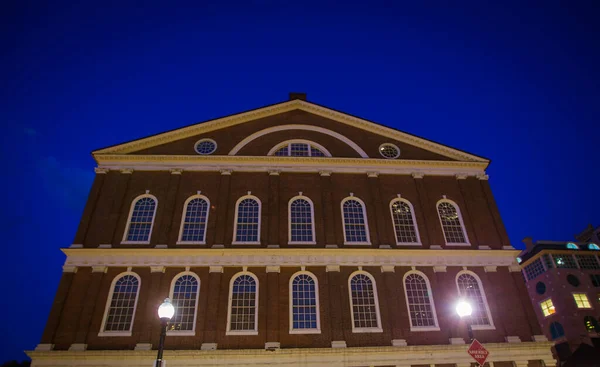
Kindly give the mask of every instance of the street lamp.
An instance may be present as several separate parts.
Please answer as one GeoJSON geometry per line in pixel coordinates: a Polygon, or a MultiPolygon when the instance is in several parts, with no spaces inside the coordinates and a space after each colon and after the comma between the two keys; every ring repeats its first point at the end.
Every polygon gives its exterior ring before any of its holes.
{"type": "Polygon", "coordinates": [[[166,331],[167,325],[171,318],[173,317],[175,310],[169,298],[166,298],[163,303],[159,306],[158,311],[158,315],[161,321],[161,331],[158,352],[156,363],[155,367],[162,367],[163,357],[164,340],[166,336],[166,331]]]}
{"type": "Polygon", "coordinates": [[[464,300],[460,300],[456,306],[456,311],[460,318],[462,319],[464,318],[467,324],[468,335],[471,342],[475,338],[473,337],[473,333],[469,317],[471,316],[472,312],[472,308],[470,304],[464,300]]]}

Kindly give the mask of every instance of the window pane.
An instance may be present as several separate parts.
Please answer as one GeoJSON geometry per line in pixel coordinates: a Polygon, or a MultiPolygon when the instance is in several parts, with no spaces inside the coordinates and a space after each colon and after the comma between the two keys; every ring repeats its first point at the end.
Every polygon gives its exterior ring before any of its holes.
{"type": "Polygon", "coordinates": [[[259,205],[256,200],[249,198],[241,201],[238,205],[238,214],[236,228],[236,242],[257,242],[259,237],[259,205]]]}
{"type": "Polygon", "coordinates": [[[364,274],[357,274],[351,279],[350,286],[352,306],[352,310],[354,318],[354,328],[378,328],[377,314],[378,310],[375,301],[374,286],[370,278],[364,274]]]}
{"type": "Polygon", "coordinates": [[[127,331],[131,330],[131,325],[133,318],[139,282],[136,276],[130,275],[125,275],[118,280],[115,284],[108,312],[104,331],[127,331]]]}
{"type": "Polygon", "coordinates": [[[256,330],[255,319],[257,302],[256,295],[256,289],[257,287],[255,279],[249,275],[241,275],[232,283],[231,298],[230,331],[252,331],[256,330]]]}
{"type": "Polygon", "coordinates": [[[438,211],[441,221],[446,240],[449,243],[466,243],[466,238],[462,224],[457,210],[455,206],[447,202],[443,202],[438,205],[438,211]]]}
{"type": "Polygon", "coordinates": [[[290,228],[291,242],[314,242],[313,233],[313,222],[311,205],[307,200],[301,199],[297,199],[290,204],[290,228]]]}
{"type": "Polygon", "coordinates": [[[544,273],[545,272],[544,267],[540,259],[538,258],[533,262],[525,267],[524,269],[528,280],[531,280],[544,273]]]}
{"type": "Polygon", "coordinates": [[[470,317],[470,321],[472,325],[490,325],[485,302],[477,281],[471,274],[463,274],[458,277],[457,281],[460,294],[463,297],[471,304],[472,309],[472,313],[470,317]]]}
{"type": "Polygon", "coordinates": [[[411,274],[406,277],[405,283],[406,295],[408,302],[410,319],[412,327],[423,327],[436,326],[432,305],[431,295],[429,293],[426,281],[423,277],[417,274],[411,274]]]}
{"type": "Polygon", "coordinates": [[[292,309],[293,329],[317,329],[317,315],[318,311],[316,297],[317,288],[316,290],[314,279],[310,276],[306,274],[301,274],[294,278],[292,285],[292,309]]]}
{"type": "Polygon", "coordinates": [[[347,242],[368,242],[368,241],[365,217],[361,203],[355,200],[346,200],[343,205],[344,225],[347,242]]]}
{"type": "Polygon", "coordinates": [[[415,225],[410,206],[406,202],[399,200],[392,202],[391,209],[392,215],[396,237],[398,243],[418,243],[416,232],[415,225]]]}
{"type": "Polygon", "coordinates": [[[290,144],[290,156],[309,156],[309,145],[304,143],[294,143],[290,144]]]}
{"type": "Polygon", "coordinates": [[[172,302],[175,308],[175,313],[169,324],[171,330],[194,330],[194,321],[196,310],[196,302],[198,291],[198,281],[193,275],[182,275],[175,283],[173,291],[172,302]]]}
{"type": "Polygon", "coordinates": [[[203,242],[205,238],[206,224],[208,212],[208,204],[203,198],[197,198],[192,200],[187,204],[181,237],[181,241],[203,242]]]}
{"type": "Polygon", "coordinates": [[[133,209],[128,229],[127,241],[149,241],[151,228],[153,220],[156,203],[154,199],[149,197],[143,197],[136,202],[133,209]]]}
{"type": "Polygon", "coordinates": [[[544,316],[548,316],[555,313],[556,311],[551,298],[540,303],[541,308],[544,316]]]}

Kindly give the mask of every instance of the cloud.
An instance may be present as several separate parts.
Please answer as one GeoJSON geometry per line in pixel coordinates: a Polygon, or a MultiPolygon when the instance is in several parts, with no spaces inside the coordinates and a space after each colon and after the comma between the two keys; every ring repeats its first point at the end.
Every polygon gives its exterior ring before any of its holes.
{"type": "Polygon", "coordinates": [[[87,198],[89,190],[94,178],[94,174],[92,170],[88,171],[81,168],[60,162],[56,157],[49,156],[40,160],[38,164],[38,170],[42,179],[43,186],[50,196],[56,199],[60,205],[74,210],[81,211],[87,198]]]}

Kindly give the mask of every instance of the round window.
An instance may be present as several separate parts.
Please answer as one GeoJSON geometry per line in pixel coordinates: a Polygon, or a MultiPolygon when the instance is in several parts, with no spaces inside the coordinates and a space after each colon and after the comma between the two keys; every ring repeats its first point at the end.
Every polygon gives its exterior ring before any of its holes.
{"type": "Polygon", "coordinates": [[[538,282],[536,285],[536,292],[541,295],[545,293],[546,289],[546,287],[545,283],[541,282],[538,282]]]}
{"type": "Polygon", "coordinates": [[[392,144],[388,143],[387,143],[380,145],[379,150],[380,154],[385,158],[390,159],[394,159],[399,157],[400,155],[400,149],[396,146],[392,144]]]}
{"type": "Polygon", "coordinates": [[[216,142],[214,140],[210,139],[203,139],[199,141],[195,144],[195,149],[198,154],[205,155],[211,154],[216,150],[217,146],[216,142]]]}
{"type": "Polygon", "coordinates": [[[579,279],[575,276],[571,274],[567,276],[567,282],[574,287],[578,287],[580,284],[580,283],[579,279]]]}

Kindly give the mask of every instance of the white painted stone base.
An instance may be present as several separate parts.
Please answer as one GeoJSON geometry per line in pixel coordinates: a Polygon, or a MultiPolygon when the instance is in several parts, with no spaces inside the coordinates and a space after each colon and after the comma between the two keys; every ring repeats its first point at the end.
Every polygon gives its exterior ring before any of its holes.
{"type": "Polygon", "coordinates": [[[465,344],[465,340],[462,338],[449,338],[449,342],[452,346],[453,345],[465,344]]]}
{"type": "Polygon", "coordinates": [[[506,336],[505,338],[506,342],[511,343],[520,343],[521,341],[520,337],[516,336],[506,336]]]}
{"type": "Polygon", "coordinates": [[[83,351],[87,350],[87,344],[78,344],[74,343],[73,345],[72,343],[68,350],[71,351],[83,351]]]}
{"type": "Polygon", "coordinates": [[[327,243],[326,248],[337,248],[339,247],[335,244],[328,244],[327,243]]]}
{"type": "Polygon", "coordinates": [[[387,244],[382,244],[378,246],[380,247],[378,248],[383,249],[391,249],[391,246],[387,244]]]}
{"type": "Polygon", "coordinates": [[[281,247],[277,244],[271,244],[273,245],[268,245],[267,248],[279,248],[281,247]]]}
{"type": "Polygon", "coordinates": [[[142,350],[146,351],[148,350],[152,350],[152,344],[150,343],[137,343],[134,349],[135,350],[142,350]]]}
{"type": "Polygon", "coordinates": [[[505,250],[516,250],[515,248],[509,245],[510,246],[503,246],[502,249],[505,250]]]}
{"type": "Polygon", "coordinates": [[[212,248],[217,249],[221,249],[225,248],[225,246],[221,244],[214,244],[212,247],[212,248]]]}
{"type": "Polygon", "coordinates": [[[268,350],[273,350],[280,349],[280,343],[278,342],[266,342],[265,345],[265,349],[268,350]]]}
{"type": "Polygon", "coordinates": [[[439,245],[434,245],[429,247],[431,248],[429,249],[438,250],[442,250],[443,248],[439,245]]]}
{"type": "Polygon", "coordinates": [[[155,247],[155,248],[160,249],[164,249],[168,248],[168,245],[164,244],[157,244],[155,247]]]}
{"type": "Polygon", "coordinates": [[[392,346],[396,347],[400,347],[407,346],[407,344],[406,340],[402,339],[393,339],[392,342],[392,346]]]}
{"type": "Polygon", "coordinates": [[[35,349],[35,351],[50,351],[54,349],[54,344],[38,344],[35,349]]]}
{"type": "Polygon", "coordinates": [[[331,347],[334,348],[346,348],[347,346],[345,341],[332,341],[331,343],[331,347]]]}
{"type": "Polygon", "coordinates": [[[202,343],[201,348],[199,349],[204,350],[217,350],[217,343],[202,343]]]}
{"type": "Polygon", "coordinates": [[[534,335],[532,338],[533,341],[536,342],[544,342],[548,341],[547,337],[544,335],[534,335]]]}
{"type": "Polygon", "coordinates": [[[100,248],[105,249],[112,248],[112,245],[110,244],[101,244],[97,247],[100,248]]]}

